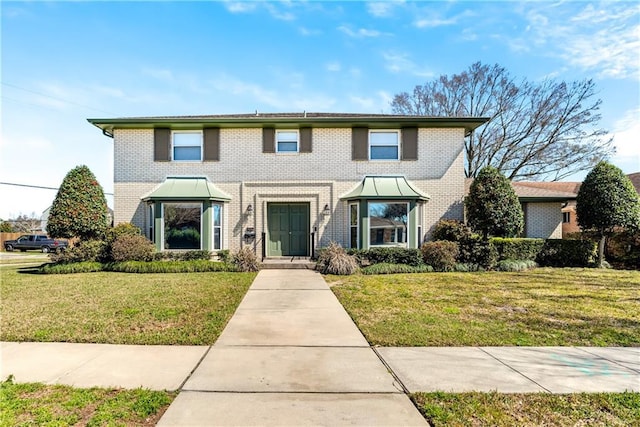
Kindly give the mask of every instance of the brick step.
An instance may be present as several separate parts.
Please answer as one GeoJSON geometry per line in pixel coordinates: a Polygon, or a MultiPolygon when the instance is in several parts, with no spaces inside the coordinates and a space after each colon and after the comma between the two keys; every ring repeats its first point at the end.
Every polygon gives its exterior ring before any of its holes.
{"type": "Polygon", "coordinates": [[[304,257],[297,257],[293,258],[288,257],[284,258],[265,258],[260,264],[260,269],[311,269],[311,270],[315,269],[316,263],[308,258],[304,257]]]}

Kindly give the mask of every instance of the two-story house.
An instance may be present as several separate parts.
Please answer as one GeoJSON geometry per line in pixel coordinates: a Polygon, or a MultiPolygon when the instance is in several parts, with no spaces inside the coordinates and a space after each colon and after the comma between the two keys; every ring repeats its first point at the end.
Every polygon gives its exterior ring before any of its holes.
{"type": "Polygon", "coordinates": [[[464,157],[464,137],[487,120],[483,118],[437,118],[375,114],[300,113],[256,114],[102,119],[88,119],[114,141],[114,223],[130,222],[142,228],[160,251],[182,249],[237,250],[244,245],[253,245],[259,257],[305,257],[332,241],[354,248],[382,246],[419,247],[439,219],[462,219],[465,190],[464,157]]]}

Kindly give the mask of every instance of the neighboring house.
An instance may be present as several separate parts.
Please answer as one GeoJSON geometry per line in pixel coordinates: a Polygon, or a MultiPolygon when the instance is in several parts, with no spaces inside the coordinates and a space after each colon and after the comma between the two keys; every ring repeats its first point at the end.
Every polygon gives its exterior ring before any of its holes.
{"type": "MultiPolygon", "coordinates": [[[[565,230],[569,230],[569,220],[577,225],[575,218],[575,207],[571,214],[566,214],[565,209],[572,204],[575,206],[575,201],[580,183],[560,182],[525,182],[511,182],[512,187],[517,195],[523,210],[524,218],[524,228],[521,236],[531,238],[558,239],[563,238],[566,234],[565,230]]],[[[473,178],[466,180],[467,195],[473,180],[473,178]]]]}
{"type": "MultiPolygon", "coordinates": [[[[576,212],[576,198],[582,182],[514,182],[513,186],[522,202],[535,201],[538,203],[546,201],[550,202],[554,199],[563,203],[561,211],[562,215],[562,237],[565,238],[571,234],[580,232],[576,212]]],[[[627,175],[640,195],[640,172],[627,175]]],[[[535,207],[526,203],[527,208],[539,209],[539,205],[535,207]]],[[[556,219],[552,219],[548,225],[550,229],[552,226],[551,222],[555,223],[556,219]]],[[[555,213],[548,218],[556,218],[555,213]]],[[[525,219],[527,216],[527,210],[525,210],[525,219]]],[[[558,236],[556,232],[553,236],[558,236]]]]}
{"type": "Polygon", "coordinates": [[[114,141],[114,223],[130,222],[142,228],[159,250],[176,249],[236,250],[250,244],[261,257],[310,256],[314,250],[335,241],[346,247],[367,248],[378,246],[418,247],[439,219],[463,219],[464,184],[464,137],[487,120],[483,118],[435,118],[399,115],[306,113],[255,114],[107,119],[88,119],[114,141]]]}
{"type": "Polygon", "coordinates": [[[568,234],[580,232],[575,211],[575,202],[581,182],[526,182],[512,182],[512,185],[522,204],[525,218],[525,236],[530,237],[555,238],[565,238],[568,234]]]}

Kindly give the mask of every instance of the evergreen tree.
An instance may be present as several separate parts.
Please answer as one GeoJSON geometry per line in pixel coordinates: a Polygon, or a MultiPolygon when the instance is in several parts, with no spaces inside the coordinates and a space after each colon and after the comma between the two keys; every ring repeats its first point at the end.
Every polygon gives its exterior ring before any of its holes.
{"type": "Polygon", "coordinates": [[[516,237],[522,232],[524,224],[523,212],[517,196],[508,179],[495,168],[489,166],[482,169],[471,185],[470,192],[465,201],[465,205],[469,224],[473,230],[481,234],[486,240],[489,236],[496,237],[516,237]]]}
{"type": "Polygon", "coordinates": [[[607,238],[613,234],[616,227],[623,227],[632,230],[640,228],[640,198],[629,178],[617,167],[605,161],[600,161],[586,177],[579,190],[576,202],[576,210],[578,223],[582,230],[595,232],[599,238],[598,255],[598,266],[602,268],[604,260],[604,249],[607,238]]]}
{"type": "Polygon", "coordinates": [[[52,237],[61,238],[78,237],[83,240],[102,239],[108,224],[108,210],[103,190],[93,174],[87,166],[82,165],[71,170],[64,179],[51,207],[47,225],[47,231],[52,237]]]}

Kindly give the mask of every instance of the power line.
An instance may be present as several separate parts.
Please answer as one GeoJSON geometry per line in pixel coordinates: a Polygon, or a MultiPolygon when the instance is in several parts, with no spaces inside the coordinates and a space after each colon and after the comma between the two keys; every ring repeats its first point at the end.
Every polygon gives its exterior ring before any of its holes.
{"type": "MultiPolygon", "coordinates": [[[[0,185],[5,185],[22,187],[39,189],[54,190],[59,190],[59,188],[42,186],[31,185],[15,183],[1,182],[0,181],[0,185]]],[[[113,193],[109,193],[105,192],[102,194],[114,196],[113,195],[113,193]]]]}
{"type": "Polygon", "coordinates": [[[92,110],[104,113],[111,115],[116,116],[116,114],[111,112],[92,107],[72,101],[63,98],[57,97],[40,92],[4,82],[0,82],[2,85],[34,94],[52,99],[73,105],[92,110]]]}

